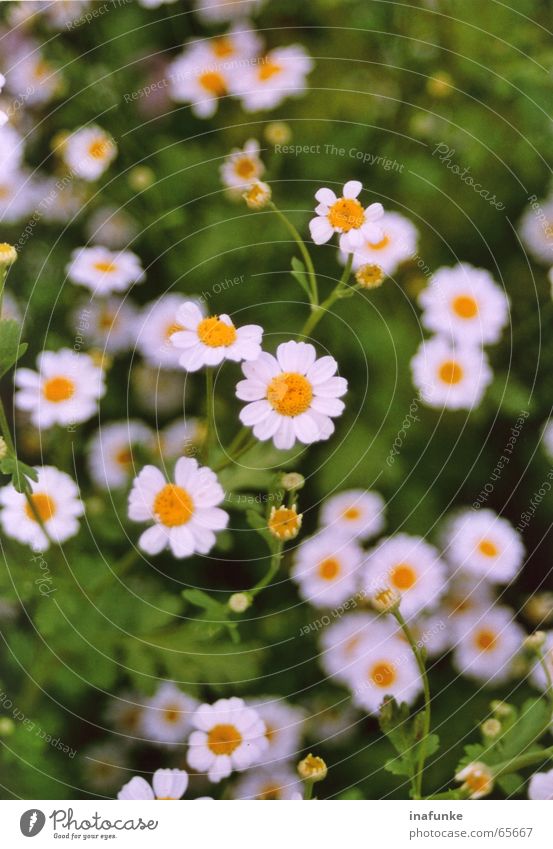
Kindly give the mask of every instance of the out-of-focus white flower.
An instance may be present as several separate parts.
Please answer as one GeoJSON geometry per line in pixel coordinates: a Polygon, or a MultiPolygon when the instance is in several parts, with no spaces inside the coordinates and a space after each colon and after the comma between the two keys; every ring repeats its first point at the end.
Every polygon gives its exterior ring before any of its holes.
{"type": "Polygon", "coordinates": [[[139,257],[131,251],[113,252],[104,247],[95,246],[88,248],[79,248],[73,251],[71,261],[66,270],[69,279],[75,284],[87,288],[96,295],[106,295],[116,292],[124,292],[133,284],[142,282],[145,278],[139,257]]]}
{"type": "Polygon", "coordinates": [[[309,539],[301,543],[296,550],[294,565],[291,572],[291,577],[298,584],[300,596],[315,607],[332,607],[340,604],[353,597],[359,584],[361,566],[363,559],[363,552],[356,543],[327,531],[309,539]]]}
{"type": "Polygon", "coordinates": [[[31,214],[34,209],[37,196],[36,189],[36,183],[27,171],[9,171],[4,175],[0,174],[0,223],[9,224],[20,221],[31,214]]]}
{"type": "Polygon", "coordinates": [[[7,83],[7,87],[15,98],[22,98],[29,106],[36,106],[44,104],[51,100],[59,89],[61,81],[61,75],[58,69],[54,68],[44,57],[39,48],[37,47],[19,56],[11,66],[7,83]]]}
{"type": "Polygon", "coordinates": [[[215,59],[205,43],[193,43],[178,57],[170,65],[168,71],[170,96],[175,102],[190,103],[192,112],[199,118],[211,118],[217,110],[220,99],[228,95],[231,85],[232,63],[224,63],[215,59]]]}
{"type": "Polygon", "coordinates": [[[422,343],[418,351],[411,361],[413,381],[425,404],[432,407],[450,409],[471,409],[478,406],[493,375],[485,354],[482,349],[476,346],[454,345],[444,338],[438,336],[422,343]]]}
{"type": "Polygon", "coordinates": [[[153,9],[161,7],[163,5],[168,5],[178,1],[176,0],[138,0],[139,4],[140,5],[145,8],[153,9]]]}
{"type": "Polygon", "coordinates": [[[453,655],[454,663],[459,672],[484,684],[494,685],[507,680],[512,676],[513,661],[521,649],[524,633],[522,629],[514,620],[513,611],[505,607],[497,606],[464,621],[462,628],[458,625],[456,629],[456,642],[453,655]]]}
{"type": "MultiPolygon", "coordinates": [[[[0,109],[0,127],[5,125],[9,119],[7,114],[0,109]]],[[[0,73],[0,94],[5,84],[5,79],[4,75],[0,73]]]]}
{"type": "Polygon", "coordinates": [[[224,185],[233,189],[244,189],[260,179],[266,169],[259,156],[260,148],[258,140],[250,139],[245,144],[243,148],[235,148],[225,159],[220,169],[221,179],[224,185]]]}
{"type": "Polygon", "coordinates": [[[536,202],[525,211],[520,222],[519,229],[522,240],[534,258],[548,266],[553,265],[553,195],[540,202],[536,202]]]}
{"type": "Polygon", "coordinates": [[[117,147],[113,139],[103,129],[95,125],[80,128],[70,134],[61,147],[62,156],[66,165],[74,175],[87,181],[95,181],[103,174],[117,155],[117,147]]]}
{"type": "Polygon", "coordinates": [[[198,17],[206,23],[218,23],[227,21],[242,20],[260,9],[265,0],[195,0],[194,4],[198,17]]]}
{"type": "MultiPolygon", "coordinates": [[[[401,263],[413,257],[417,249],[418,231],[411,221],[399,213],[385,211],[378,221],[378,225],[381,230],[381,235],[379,239],[366,240],[355,250],[352,269],[356,270],[365,265],[378,265],[386,275],[392,275],[401,263]]],[[[341,251],[341,261],[345,263],[346,255],[341,251]]]]}
{"type": "Polygon", "coordinates": [[[103,489],[116,489],[126,486],[130,479],[136,472],[133,453],[137,447],[148,447],[151,442],[153,435],[151,429],[142,422],[130,420],[114,422],[102,426],[93,437],[88,450],[88,462],[89,474],[96,485],[103,489]]]}
{"type": "Polygon", "coordinates": [[[33,424],[40,429],[48,428],[55,424],[64,425],[72,425],[89,420],[97,411],[99,399],[105,394],[104,371],[94,363],[89,355],[69,349],[62,349],[58,352],[44,351],[37,357],[38,372],[25,368],[18,368],[15,373],[15,383],[18,390],[15,397],[16,408],[30,413],[33,424]]]}
{"type": "Polygon", "coordinates": [[[176,558],[190,557],[194,552],[207,554],[215,543],[215,532],[225,528],[229,518],[227,513],[216,506],[224,500],[224,492],[214,472],[206,467],[199,467],[195,459],[182,457],[177,461],[174,474],[175,483],[168,482],[160,471],[154,466],[146,466],[135,479],[129,498],[129,517],[134,521],[140,522],[153,521],[153,526],[144,531],[139,540],[139,546],[150,555],[158,554],[168,546],[176,558]]]}
{"type": "Polygon", "coordinates": [[[232,793],[233,799],[260,800],[290,800],[294,799],[303,792],[303,786],[296,773],[288,767],[271,765],[270,767],[262,767],[250,770],[236,783],[232,793]]]}
{"type": "Polygon", "coordinates": [[[154,741],[164,744],[174,744],[183,743],[191,728],[192,715],[198,706],[198,701],[185,694],[174,684],[170,682],[165,682],[159,688],[153,697],[145,703],[142,728],[144,734],[150,741],[154,741]]]}
{"type": "Polygon", "coordinates": [[[343,616],[324,629],[321,635],[321,647],[320,662],[325,672],[330,676],[343,683],[349,682],[348,672],[358,657],[365,640],[370,637],[372,626],[375,620],[374,615],[362,612],[353,612],[343,616]]]}
{"type": "Polygon", "coordinates": [[[21,165],[24,151],[24,141],[20,134],[10,124],[4,124],[0,129],[0,161],[2,168],[0,176],[3,182],[11,173],[18,171],[21,165]]]}
{"type": "Polygon", "coordinates": [[[79,489],[73,480],[65,473],[51,466],[36,467],[39,480],[31,482],[33,509],[29,504],[25,495],[16,491],[12,484],[0,488],[0,503],[3,509],[0,515],[0,521],[6,535],[32,547],[36,551],[46,551],[50,544],[36,516],[40,518],[50,538],[56,543],[60,544],[78,533],[79,527],[78,519],[85,511],[79,496],[79,489]]]}
{"type": "Polygon", "coordinates": [[[265,726],[264,734],[268,742],[268,747],[264,756],[264,763],[268,765],[283,759],[297,757],[299,752],[306,718],[305,711],[301,708],[291,705],[278,696],[252,700],[248,703],[257,710],[256,711],[263,721],[265,726]]]}
{"type": "Polygon", "coordinates": [[[326,529],[363,540],[377,535],[382,531],[384,524],[384,516],[385,506],[383,497],[375,492],[359,489],[353,489],[344,491],[332,496],[325,501],[320,511],[320,524],[326,529]]]}
{"type": "Polygon", "coordinates": [[[165,461],[174,460],[181,456],[193,456],[197,453],[205,435],[205,428],[200,419],[189,417],[171,422],[162,429],[157,431],[152,440],[152,447],[165,461]]]}
{"type": "Polygon", "coordinates": [[[177,800],[182,798],[188,786],[188,775],[186,771],[177,769],[159,769],[154,772],[152,781],[153,789],[143,777],[136,776],[123,786],[117,795],[118,800],[138,801],[143,800],[177,800]]]}
{"type": "Polygon", "coordinates": [[[258,763],[268,747],[264,724],[256,709],[247,706],[242,699],[234,697],[227,699],[219,699],[213,704],[202,704],[195,713],[191,721],[195,729],[189,737],[188,763],[196,771],[207,774],[210,781],[216,783],[230,775],[233,770],[242,771],[258,763]]]}
{"type": "Polygon", "coordinates": [[[73,323],[76,331],[88,344],[114,355],[130,350],[134,347],[137,315],[137,311],[135,307],[129,300],[116,297],[85,300],[73,314],[73,323]]]}
{"type": "Polygon", "coordinates": [[[389,588],[400,594],[400,608],[403,615],[407,618],[419,613],[426,608],[436,607],[446,588],[447,582],[446,568],[437,550],[419,537],[400,533],[381,542],[369,553],[363,575],[363,587],[368,596],[372,597],[382,590],[389,588]]]}
{"type": "Polygon", "coordinates": [[[128,755],[124,747],[108,742],[93,745],[86,749],[81,759],[83,771],[87,784],[93,789],[104,793],[119,786],[123,776],[128,772],[128,755]]]}
{"type": "Polygon", "coordinates": [[[326,243],[334,233],[340,233],[340,249],[348,254],[353,253],[363,245],[366,240],[377,242],[383,238],[383,233],[379,223],[385,211],[380,203],[374,203],[365,209],[357,198],[362,190],[362,184],[355,180],[350,180],[344,185],[341,197],[337,197],[332,189],[324,187],[318,190],[315,195],[318,205],[315,209],[316,217],[309,222],[309,226],[312,239],[318,245],[326,243]]]}
{"type": "Polygon", "coordinates": [[[106,718],[110,724],[123,734],[127,735],[131,740],[138,738],[142,739],[142,727],[144,712],[144,698],[132,692],[122,692],[117,696],[112,698],[106,710],[106,718]]]}
{"type": "Polygon", "coordinates": [[[188,371],[196,371],[204,366],[217,366],[225,360],[230,360],[235,362],[256,360],[261,352],[263,329],[257,325],[247,325],[237,328],[228,315],[205,317],[197,304],[190,300],[179,307],[176,314],[176,323],[180,329],[170,335],[170,342],[179,352],[179,365],[188,371]]]}
{"type": "Polygon", "coordinates": [[[86,233],[93,244],[104,246],[112,250],[123,249],[130,243],[137,233],[138,229],[136,221],[125,211],[114,206],[102,206],[92,214],[86,225],[86,233]]]}
{"type": "Polygon", "coordinates": [[[184,329],[177,319],[177,313],[180,307],[190,301],[179,294],[167,294],[144,306],[137,322],[136,333],[136,347],[149,364],[158,369],[172,369],[177,367],[182,352],[174,346],[171,340],[172,335],[184,329]]]}
{"type": "Polygon", "coordinates": [[[428,330],[450,336],[462,344],[484,345],[498,341],[509,314],[509,300],[505,293],[494,281],[492,276],[487,270],[476,268],[465,262],[451,268],[440,268],[432,277],[427,288],[423,290],[419,297],[419,302],[423,310],[422,323],[428,330]]]}
{"type": "Polygon", "coordinates": [[[241,68],[233,76],[231,82],[232,92],[240,97],[244,111],[251,112],[274,109],[287,98],[300,96],[307,88],[306,78],[315,65],[302,45],[290,45],[283,47],[278,47],[241,68]]]}
{"type": "Polygon", "coordinates": [[[240,412],[240,419],[244,425],[253,428],[254,435],[261,441],[272,439],[276,448],[285,450],[291,448],[296,441],[306,444],[328,439],[334,431],[333,418],[342,414],[345,404],[339,398],[347,392],[347,380],[336,376],[338,364],[331,356],[325,356],[317,360],[315,348],[307,343],[291,341],[278,346],[276,356],[262,352],[256,361],[242,363],[242,370],[246,379],[237,383],[236,394],[239,399],[249,402],[240,412]]]}
{"type": "Polygon", "coordinates": [[[508,521],[489,509],[474,511],[466,510],[450,521],[445,533],[447,557],[461,575],[465,573],[477,579],[482,579],[493,584],[506,584],[516,576],[524,560],[524,547],[519,535],[508,521]]]}
{"type": "Polygon", "coordinates": [[[541,773],[535,773],[530,780],[528,790],[528,797],[532,800],[553,800],[553,768],[547,772],[541,773]]]}
{"type": "Polygon", "coordinates": [[[346,669],[346,673],[354,704],[370,713],[377,713],[385,696],[392,696],[400,703],[412,704],[421,691],[422,685],[418,668],[410,647],[399,634],[397,627],[391,618],[373,620],[370,630],[359,651],[355,663],[346,669]]]}
{"type": "Polygon", "coordinates": [[[59,223],[73,222],[82,210],[85,199],[85,191],[83,185],[67,178],[48,177],[44,179],[34,180],[33,185],[35,197],[35,204],[36,214],[46,222],[59,223]]]}
{"type": "Polygon", "coordinates": [[[158,416],[175,415],[183,407],[184,393],[182,371],[162,370],[158,367],[137,361],[133,366],[131,379],[137,402],[144,411],[150,416],[154,415],[158,416]]]}

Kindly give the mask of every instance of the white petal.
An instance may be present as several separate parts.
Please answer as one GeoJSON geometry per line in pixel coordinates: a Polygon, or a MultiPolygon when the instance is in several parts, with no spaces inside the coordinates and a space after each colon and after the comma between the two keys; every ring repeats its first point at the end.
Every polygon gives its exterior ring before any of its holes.
{"type": "Polygon", "coordinates": [[[316,200],[328,206],[329,206],[336,202],[337,198],[336,194],[330,188],[324,187],[316,191],[315,198],[316,200]]]}
{"type": "Polygon", "coordinates": [[[292,419],[282,417],[279,427],[273,438],[274,446],[281,450],[288,450],[294,445],[295,439],[295,434],[292,419]]]}
{"type": "Polygon", "coordinates": [[[316,355],[315,347],[308,343],[291,341],[289,342],[280,344],[277,349],[277,359],[282,369],[286,372],[290,371],[305,374],[315,361],[316,355]]]}
{"type": "Polygon", "coordinates": [[[316,392],[317,396],[326,398],[333,397],[340,397],[346,393],[348,388],[347,380],[341,377],[332,377],[326,381],[317,385],[316,392]]]}
{"type": "Polygon", "coordinates": [[[163,527],[158,524],[155,524],[142,533],[138,542],[139,547],[148,554],[153,555],[159,554],[166,546],[168,539],[167,534],[163,527]]]}
{"type": "Polygon", "coordinates": [[[318,245],[326,243],[332,236],[334,231],[327,218],[318,216],[320,217],[313,218],[309,223],[309,229],[313,242],[318,245]]]}
{"type": "Polygon", "coordinates": [[[345,407],[344,402],[335,397],[331,397],[327,398],[319,396],[313,398],[311,404],[312,408],[318,412],[328,416],[337,416],[341,415],[345,407]]]}
{"type": "Polygon", "coordinates": [[[260,400],[249,404],[241,410],[239,417],[243,424],[247,426],[252,426],[266,418],[270,413],[272,409],[268,401],[264,400],[260,400]]]}
{"type": "Polygon", "coordinates": [[[335,359],[330,356],[323,356],[317,360],[308,370],[306,373],[307,378],[315,388],[319,384],[324,382],[334,375],[337,369],[338,365],[335,359]]]}
{"type": "Polygon", "coordinates": [[[360,193],[362,189],[362,183],[358,181],[354,180],[350,180],[344,185],[343,190],[343,197],[350,199],[357,198],[360,193]]]}
{"type": "Polygon", "coordinates": [[[194,539],[192,532],[187,526],[173,527],[169,534],[169,545],[172,552],[175,557],[180,558],[191,556],[195,550],[194,539]]]}
{"type": "Polygon", "coordinates": [[[379,220],[384,214],[384,210],[382,204],[377,202],[378,203],[373,203],[368,206],[365,211],[365,220],[374,222],[379,220]]]}
{"type": "Polygon", "coordinates": [[[294,418],[293,421],[295,434],[298,440],[304,444],[311,444],[319,439],[319,429],[314,419],[307,412],[294,418]]]}

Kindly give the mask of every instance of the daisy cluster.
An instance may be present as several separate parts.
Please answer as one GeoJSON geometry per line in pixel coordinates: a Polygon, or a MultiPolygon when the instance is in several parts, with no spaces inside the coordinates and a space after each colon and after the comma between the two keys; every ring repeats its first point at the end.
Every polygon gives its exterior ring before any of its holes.
{"type": "Polygon", "coordinates": [[[413,380],[422,400],[429,406],[453,410],[478,408],[493,375],[483,346],[497,343],[509,318],[509,299],[487,270],[476,268],[464,262],[452,267],[444,267],[437,270],[418,298],[422,311],[422,324],[429,331],[435,334],[431,339],[423,341],[411,364],[413,380]]]}
{"type": "MultiPolygon", "coordinates": [[[[421,693],[421,678],[413,655],[403,632],[393,617],[386,616],[387,606],[382,599],[397,598],[402,616],[429,658],[435,659],[451,651],[453,663],[459,673],[485,685],[499,685],[520,674],[519,658],[525,634],[513,611],[502,602],[503,588],[516,580],[524,562],[524,548],[519,535],[508,521],[489,510],[463,510],[446,519],[439,547],[430,544],[421,537],[400,533],[379,540],[367,551],[364,542],[380,534],[384,525],[384,501],[377,493],[351,489],[332,497],[322,506],[319,532],[297,545],[291,574],[303,599],[322,612],[312,627],[304,627],[301,633],[320,632],[321,663],[326,676],[349,689],[355,707],[377,714],[385,696],[393,696],[399,702],[413,703],[421,693]]],[[[537,687],[546,689],[545,676],[538,665],[532,676],[537,687]]]]}

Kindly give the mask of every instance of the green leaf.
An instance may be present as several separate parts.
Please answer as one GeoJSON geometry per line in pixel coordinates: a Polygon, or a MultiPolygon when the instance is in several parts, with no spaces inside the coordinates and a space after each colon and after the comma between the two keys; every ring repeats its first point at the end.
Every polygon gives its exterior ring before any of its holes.
{"type": "Polygon", "coordinates": [[[292,268],[291,275],[295,278],[307,295],[311,298],[309,282],[304,263],[294,256],[291,261],[292,268]]]}
{"type": "Polygon", "coordinates": [[[521,795],[524,791],[526,783],[524,777],[517,773],[513,773],[501,776],[497,779],[497,783],[507,796],[521,795]]]}
{"type": "Polygon", "coordinates": [[[28,344],[20,342],[21,334],[21,326],[15,319],[2,319],[0,322],[0,377],[4,375],[18,360],[25,353],[28,344]]]}
{"type": "Polygon", "coordinates": [[[546,700],[542,698],[531,698],[524,702],[518,716],[517,720],[509,731],[502,736],[499,742],[500,756],[502,760],[509,760],[516,757],[524,752],[538,740],[551,725],[551,709],[546,700]]]}
{"type": "Polygon", "coordinates": [[[396,776],[402,776],[411,777],[414,773],[414,768],[412,760],[404,757],[398,757],[387,760],[384,766],[385,770],[396,776]]]}

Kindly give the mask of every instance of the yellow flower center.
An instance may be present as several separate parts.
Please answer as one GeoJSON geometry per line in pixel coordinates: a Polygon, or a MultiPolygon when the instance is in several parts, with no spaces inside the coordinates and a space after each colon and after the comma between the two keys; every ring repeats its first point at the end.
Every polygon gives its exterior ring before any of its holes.
{"type": "Polygon", "coordinates": [[[396,671],[394,665],[388,662],[379,662],[372,667],[369,677],[375,685],[381,688],[386,688],[391,686],[396,680],[396,671]]]}
{"type": "Polygon", "coordinates": [[[131,464],[132,460],[132,453],[130,448],[126,447],[117,452],[115,459],[116,463],[126,468],[131,464]]]}
{"type": "Polygon", "coordinates": [[[235,52],[232,40],[225,36],[221,36],[213,39],[212,44],[213,53],[219,58],[223,58],[227,57],[235,52]]]}
{"type": "Polygon", "coordinates": [[[237,335],[236,330],[232,324],[227,324],[215,316],[203,319],[197,327],[197,333],[199,338],[202,343],[209,347],[227,347],[234,343],[237,335]]]}
{"type": "Polygon", "coordinates": [[[473,792],[479,792],[487,788],[489,784],[489,777],[478,770],[470,773],[465,780],[467,787],[473,792]]]}
{"type": "Polygon", "coordinates": [[[310,406],[313,395],[312,387],[307,378],[297,372],[284,372],[271,380],[267,389],[267,398],[272,407],[280,414],[286,416],[296,416],[305,412],[310,406]]]}
{"type": "Polygon", "coordinates": [[[4,199],[9,197],[10,195],[10,189],[4,184],[0,184],[0,199],[4,199]]]}
{"type": "Polygon", "coordinates": [[[73,381],[63,376],[58,376],[45,381],[43,385],[43,394],[46,400],[50,402],[57,403],[69,400],[73,395],[75,391],[75,385],[73,381]]]}
{"type": "Polygon", "coordinates": [[[491,558],[495,557],[500,553],[497,547],[490,539],[482,539],[478,545],[478,549],[481,554],[487,557],[491,558]]]}
{"type": "Polygon", "coordinates": [[[479,310],[478,303],[473,297],[467,295],[463,295],[455,298],[452,305],[454,311],[460,318],[467,319],[471,319],[478,315],[479,310]]]}
{"type": "Polygon", "coordinates": [[[244,179],[249,179],[257,173],[257,168],[255,162],[249,157],[244,156],[239,158],[235,163],[235,171],[238,176],[244,179]]]}
{"type": "Polygon", "coordinates": [[[391,569],[390,577],[391,583],[399,590],[404,591],[409,589],[417,582],[417,575],[414,569],[407,563],[399,563],[391,569]]]}
{"type": "Polygon", "coordinates": [[[88,148],[88,152],[91,157],[95,159],[103,159],[106,155],[110,147],[110,141],[103,137],[99,137],[90,144],[88,148]]]}
{"type": "Polygon", "coordinates": [[[110,261],[99,261],[94,264],[94,268],[98,271],[102,273],[111,273],[115,271],[117,267],[117,263],[110,261]]]}
{"type": "Polygon", "coordinates": [[[166,484],[155,498],[153,511],[163,525],[170,527],[180,526],[186,524],[191,518],[194,512],[194,504],[192,499],[186,490],[175,484],[166,484]]]}
{"type": "Polygon", "coordinates": [[[340,198],[331,206],[327,215],[328,220],[332,227],[340,230],[344,232],[348,232],[352,229],[357,229],[361,227],[364,221],[364,209],[357,199],[340,198]]]}
{"type": "Polygon", "coordinates": [[[462,381],[464,374],[462,367],[454,360],[450,360],[442,363],[439,369],[439,376],[442,382],[452,385],[458,384],[462,381]]]}
{"type": "Polygon", "coordinates": [[[301,525],[301,517],[297,514],[296,510],[284,507],[280,507],[271,514],[268,524],[270,531],[278,538],[284,540],[289,539],[297,534],[301,525]]]}
{"type": "Polygon", "coordinates": [[[166,339],[170,339],[172,335],[183,330],[184,330],[183,326],[175,322],[174,322],[167,326],[165,333],[166,339]]]}
{"type": "Polygon", "coordinates": [[[343,512],[342,517],[346,520],[351,521],[355,521],[361,517],[361,510],[356,507],[350,507],[343,512]]]}
{"type": "Polygon", "coordinates": [[[258,73],[258,79],[261,81],[266,81],[270,79],[274,76],[282,72],[282,66],[268,58],[266,58],[261,64],[258,73]]]}
{"type": "MultiPolygon", "coordinates": [[[[46,522],[52,518],[56,512],[56,506],[54,501],[45,493],[35,493],[30,496],[36,512],[42,522],[46,522]]],[[[33,521],[37,521],[35,514],[29,503],[27,503],[25,509],[27,517],[33,521]]]]}
{"type": "Polygon", "coordinates": [[[242,742],[242,736],[237,728],[231,724],[217,724],[209,731],[208,736],[207,745],[215,755],[231,755],[242,742]]]}
{"type": "Polygon", "coordinates": [[[117,320],[116,316],[112,313],[108,311],[103,311],[100,315],[98,321],[99,327],[101,330],[108,331],[112,329],[117,324],[117,320]]]}
{"type": "Polygon", "coordinates": [[[255,799],[262,800],[281,800],[281,788],[275,785],[268,784],[263,787],[257,795],[255,799]]]}
{"type": "Polygon", "coordinates": [[[497,637],[495,633],[488,629],[483,629],[478,631],[475,637],[475,643],[478,649],[482,651],[488,651],[494,648],[497,640],[497,637]]]}
{"type": "Polygon", "coordinates": [[[384,235],[382,239],[377,242],[367,242],[368,246],[373,250],[381,250],[387,247],[390,243],[390,238],[388,235],[384,235]]]}
{"type": "Polygon", "coordinates": [[[218,96],[224,95],[226,92],[226,84],[222,75],[216,71],[206,71],[199,76],[198,81],[203,88],[211,94],[218,96]]]}
{"type": "Polygon", "coordinates": [[[179,722],[181,718],[182,714],[178,706],[168,705],[163,711],[163,715],[164,721],[170,724],[174,724],[179,722]]]}
{"type": "Polygon", "coordinates": [[[339,561],[334,558],[328,558],[319,563],[318,570],[319,577],[326,581],[331,581],[337,578],[341,571],[341,566],[339,561]]]}

